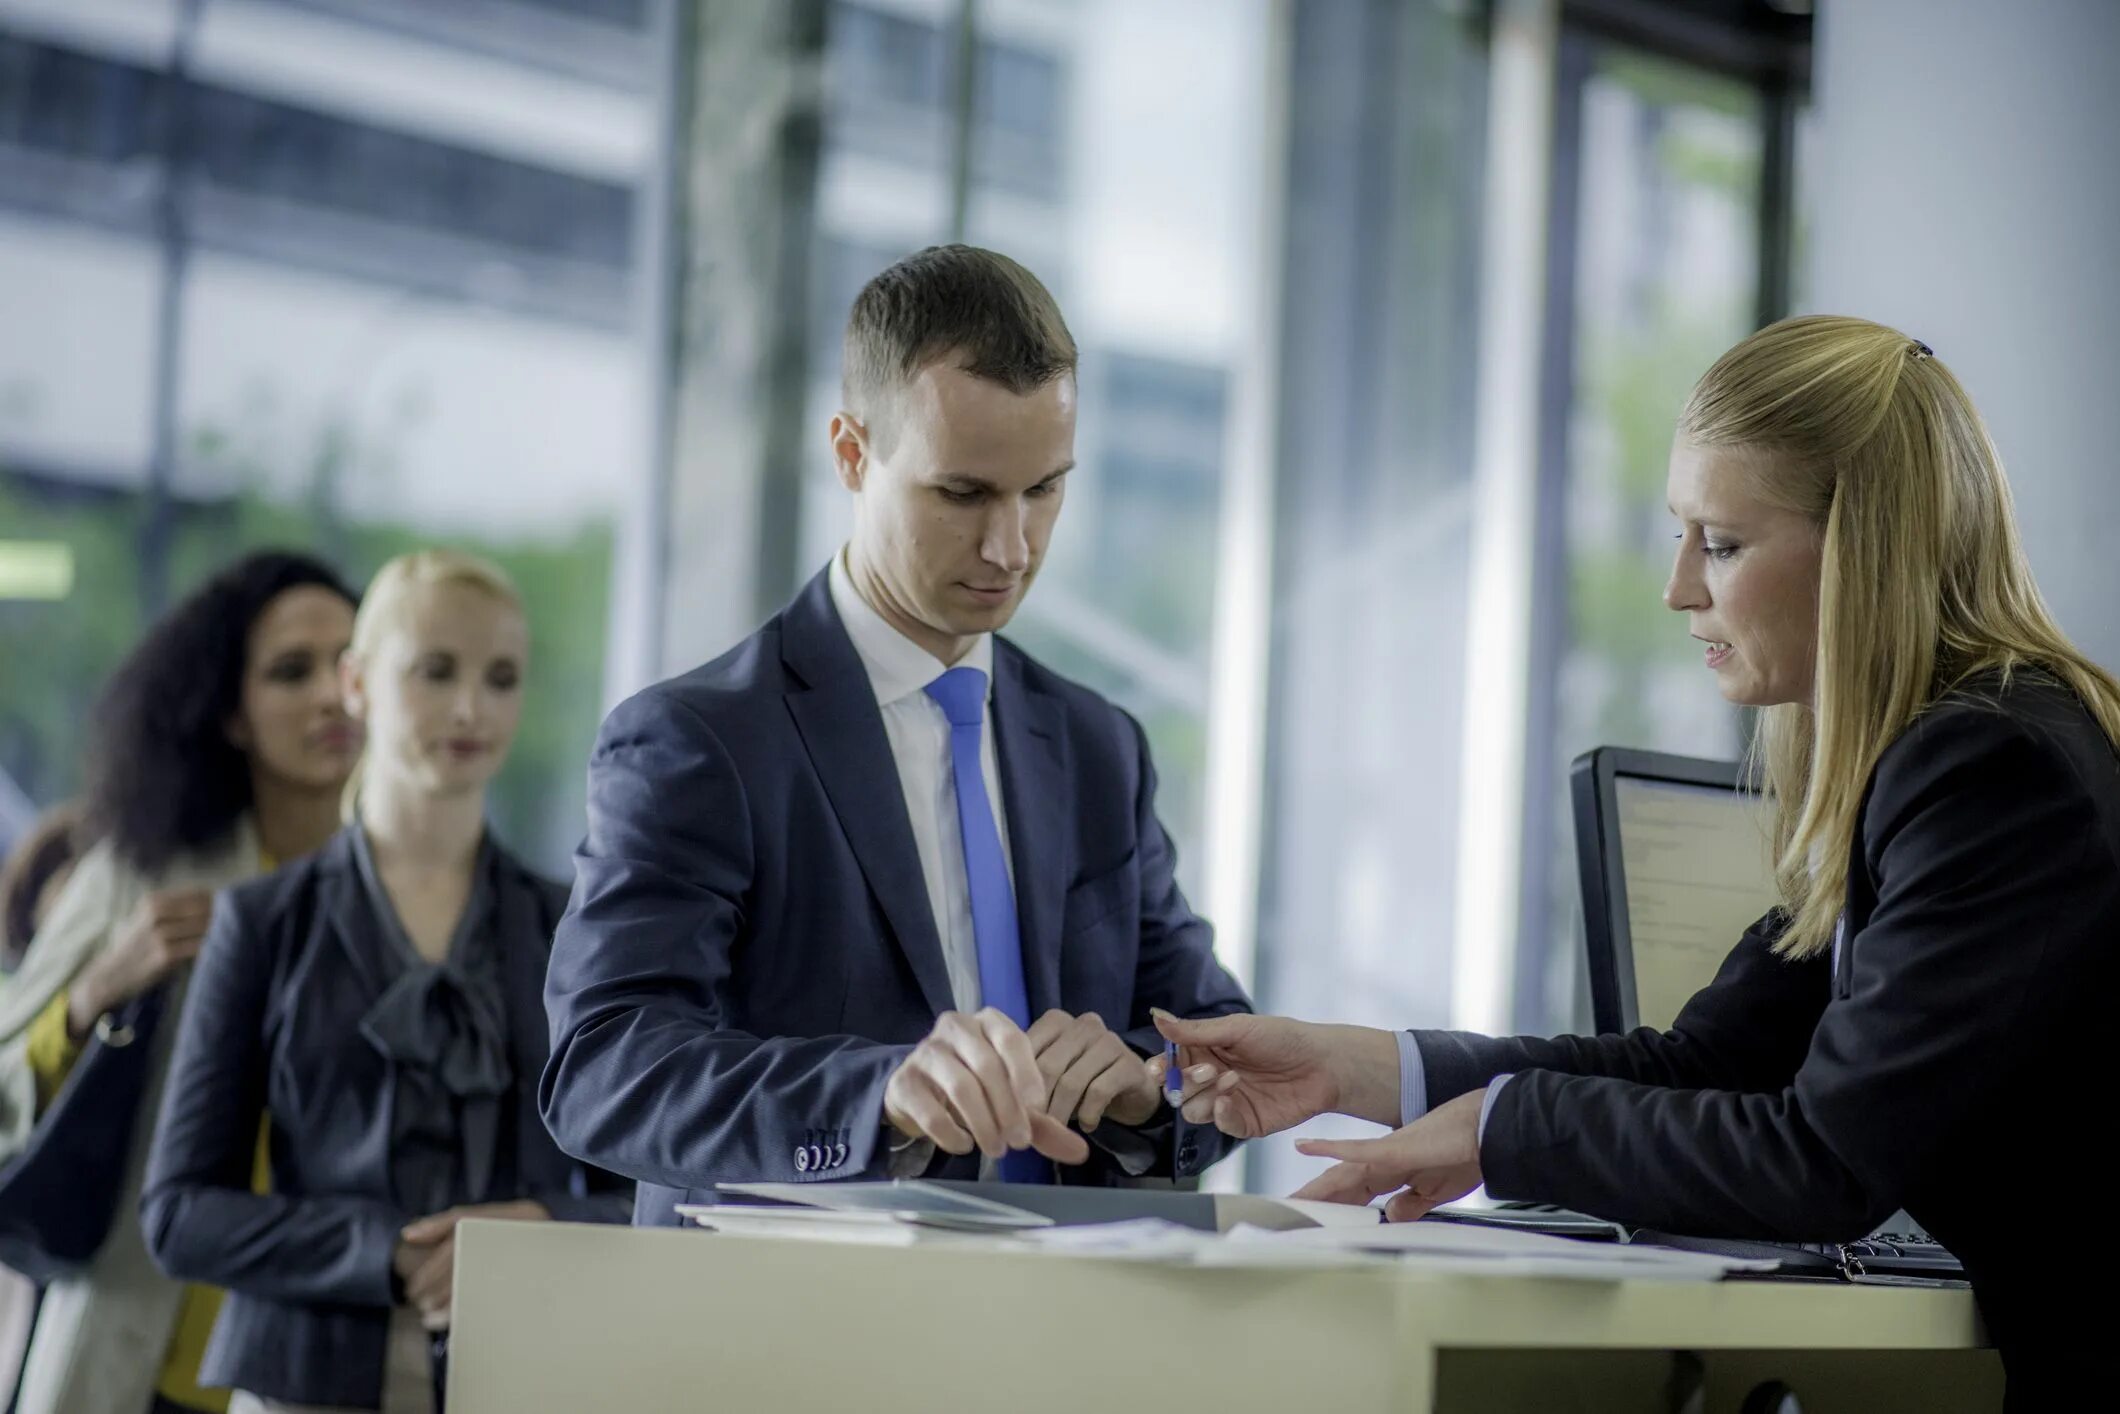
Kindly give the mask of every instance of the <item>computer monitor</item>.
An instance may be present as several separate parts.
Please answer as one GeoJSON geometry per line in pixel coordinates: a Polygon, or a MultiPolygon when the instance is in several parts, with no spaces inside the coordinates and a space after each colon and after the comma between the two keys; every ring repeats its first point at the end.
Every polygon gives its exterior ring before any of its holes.
{"type": "Polygon", "coordinates": [[[1603,746],[1575,759],[1571,779],[1594,1020],[1598,1032],[1626,1032],[1642,1025],[1666,1030],[1689,999],[1711,980],[1744,931],[1776,902],[1765,813],[1759,795],[1742,784],[1737,764],[1603,746]]]}

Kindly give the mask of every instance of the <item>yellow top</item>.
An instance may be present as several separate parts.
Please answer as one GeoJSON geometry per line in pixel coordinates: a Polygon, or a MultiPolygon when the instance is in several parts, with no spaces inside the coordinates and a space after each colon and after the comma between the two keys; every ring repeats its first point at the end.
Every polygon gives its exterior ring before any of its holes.
{"type": "MultiPolygon", "coordinates": [[[[197,1383],[202,1360],[220,1310],[223,1294],[222,1289],[191,1283],[184,1288],[177,1319],[155,1387],[160,1397],[181,1407],[207,1414],[225,1414],[230,1398],[228,1390],[203,1388],[197,1383]]],[[[27,1059],[34,1076],[39,1114],[53,1101],[83,1049],[70,1034],[67,1022],[68,994],[63,991],[39,1014],[26,1033],[27,1059]]],[[[261,1117],[252,1178],[252,1191],[262,1194],[270,1191],[269,1118],[261,1117]]],[[[267,858],[262,863],[267,873],[277,866],[267,858]]]]}
{"type": "Polygon", "coordinates": [[[37,1110],[40,1115],[50,1106],[80,1054],[81,1046],[71,1036],[67,1022],[69,995],[62,990],[33,1021],[26,1032],[27,1059],[34,1078],[37,1110]]]}
{"type": "MultiPolygon", "coordinates": [[[[202,1388],[198,1383],[200,1368],[225,1295],[220,1288],[191,1283],[184,1288],[177,1320],[156,1387],[161,1398],[188,1409],[224,1414],[231,1398],[227,1390],[202,1388]]],[[[262,1194],[270,1191],[269,1118],[261,1121],[252,1178],[252,1192],[262,1194]]]]}

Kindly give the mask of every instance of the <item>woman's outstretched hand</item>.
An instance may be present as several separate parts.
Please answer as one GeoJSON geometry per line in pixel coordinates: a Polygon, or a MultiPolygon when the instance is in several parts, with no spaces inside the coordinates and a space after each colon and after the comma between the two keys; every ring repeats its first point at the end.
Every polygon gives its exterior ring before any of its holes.
{"type": "Polygon", "coordinates": [[[1414,1221],[1436,1207],[1464,1196],[1482,1183],[1478,1130],[1485,1089],[1460,1096],[1385,1137],[1359,1140],[1310,1140],[1297,1143],[1298,1152],[1342,1161],[1292,1195],[1296,1198],[1364,1205],[1384,1194],[1394,1194],[1384,1210],[1390,1222],[1414,1221]]]}
{"type": "Polygon", "coordinates": [[[1151,1014],[1164,1039],[1178,1043],[1184,1086],[1181,1111],[1186,1121],[1212,1124],[1231,1137],[1250,1139],[1284,1131],[1323,1113],[1347,1113],[1389,1124],[1398,1118],[1399,1077],[1396,1041],[1390,1033],[1369,1028],[1302,1022],[1290,1018],[1243,1014],[1187,1022],[1159,1009],[1151,1014]]]}

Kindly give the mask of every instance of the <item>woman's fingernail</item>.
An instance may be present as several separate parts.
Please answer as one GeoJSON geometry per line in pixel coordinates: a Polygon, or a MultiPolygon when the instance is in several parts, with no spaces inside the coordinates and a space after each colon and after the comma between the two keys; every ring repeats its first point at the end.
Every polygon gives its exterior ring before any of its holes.
{"type": "Polygon", "coordinates": [[[1196,1065],[1187,1073],[1193,1081],[1204,1083],[1214,1077],[1215,1072],[1210,1065],[1196,1065]]]}

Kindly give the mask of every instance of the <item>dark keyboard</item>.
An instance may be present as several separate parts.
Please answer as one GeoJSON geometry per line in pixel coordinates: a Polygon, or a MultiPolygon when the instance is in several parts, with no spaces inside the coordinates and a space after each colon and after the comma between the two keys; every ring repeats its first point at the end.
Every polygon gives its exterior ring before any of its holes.
{"type": "Polygon", "coordinates": [[[1880,1234],[1841,1247],[1851,1280],[1866,1277],[1930,1277],[1942,1279],[1965,1280],[1964,1268],[1955,1255],[1923,1234],[1880,1234]]]}
{"type": "Polygon", "coordinates": [[[1851,1243],[1787,1243],[1733,1239],[1711,1239],[1636,1228],[1629,1241],[1753,1260],[1771,1260],[1779,1263],[1773,1275],[1835,1278],[1854,1282],[1965,1281],[1963,1266],[1951,1252],[1923,1235],[1879,1234],[1851,1243]]]}
{"type": "MultiPolygon", "coordinates": [[[[1965,1281],[1964,1269],[1955,1255],[1923,1233],[1880,1232],[1852,1243],[1789,1243],[1736,1239],[1701,1238],[1649,1229],[1633,1229],[1623,1240],[1779,1264],[1772,1275],[1866,1282],[1919,1281],[1965,1281]]],[[[1507,1202],[1497,1216],[1511,1224],[1562,1235],[1580,1235],[1569,1230],[1570,1220],[1585,1223],[1598,1222],[1552,1204],[1507,1202]]]]}
{"type": "Polygon", "coordinates": [[[1771,1275],[1841,1280],[1847,1277],[1838,1245],[1771,1242],[1741,1239],[1701,1238],[1649,1229],[1634,1229],[1630,1235],[1629,1242],[1707,1253],[1750,1261],[1770,1261],[1778,1263],[1771,1275]]]}

